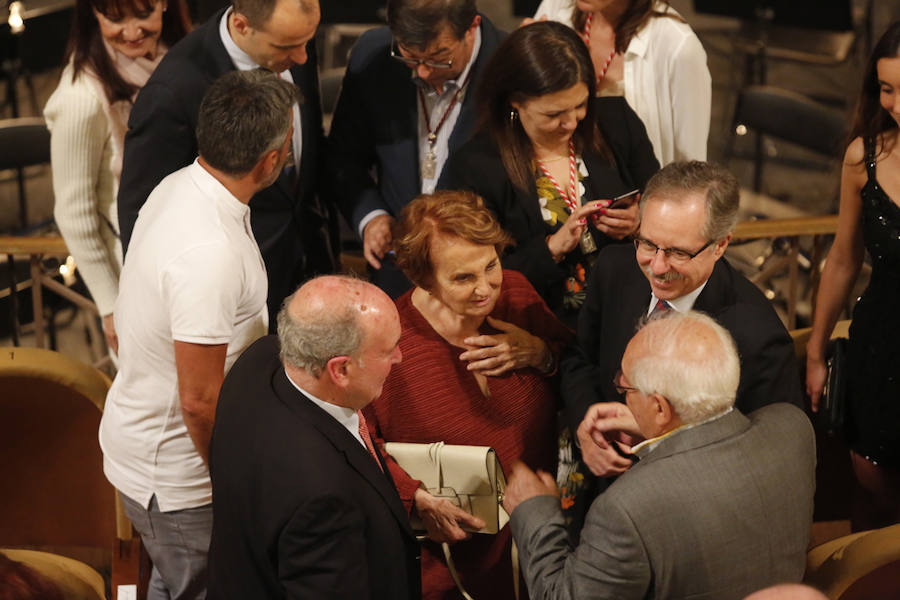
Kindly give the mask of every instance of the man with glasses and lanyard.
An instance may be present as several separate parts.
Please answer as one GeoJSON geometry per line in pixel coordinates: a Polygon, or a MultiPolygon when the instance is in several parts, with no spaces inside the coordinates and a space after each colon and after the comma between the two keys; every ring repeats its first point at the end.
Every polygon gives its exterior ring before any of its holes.
{"type": "Polygon", "coordinates": [[[802,400],[798,369],[791,339],[772,306],[759,289],[736,270],[723,257],[736,223],[739,203],[739,185],[735,177],[725,169],[702,161],[669,163],[650,180],[640,201],[641,224],[633,246],[617,245],[602,250],[590,277],[587,297],[579,315],[576,342],[563,357],[560,365],[561,387],[567,423],[577,438],[585,465],[595,475],[604,477],[622,474],[633,464],[621,447],[604,439],[598,424],[610,408],[603,403],[623,401],[612,382],[627,345],[641,321],[668,311],[701,311],[712,317],[734,337],[741,360],[741,372],[735,407],[745,414],[772,403],[785,402],[800,406],[802,400]]]}
{"type": "Polygon", "coordinates": [[[369,31],[360,38],[352,51],[329,134],[332,176],[343,215],[362,241],[364,255],[372,269],[372,280],[394,298],[412,286],[390,261],[391,225],[404,206],[420,194],[433,192],[448,155],[469,139],[475,128],[476,115],[474,93],[480,73],[504,35],[477,11],[475,0],[388,0],[387,7],[388,27],[369,31]]]}

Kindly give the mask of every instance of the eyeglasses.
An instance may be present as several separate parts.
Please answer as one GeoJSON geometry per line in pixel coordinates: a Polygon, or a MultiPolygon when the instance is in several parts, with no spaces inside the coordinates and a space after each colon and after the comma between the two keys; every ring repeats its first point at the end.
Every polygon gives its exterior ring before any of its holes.
{"type": "Polygon", "coordinates": [[[414,69],[422,65],[430,69],[441,70],[446,70],[451,68],[453,64],[453,58],[445,62],[410,58],[402,55],[397,41],[393,39],[390,49],[390,56],[395,59],[401,62],[407,66],[414,69]]]}
{"type": "Polygon", "coordinates": [[[613,379],[613,384],[616,390],[619,395],[625,395],[629,392],[640,392],[637,388],[621,385],[621,381],[623,373],[620,367],[617,371],[613,379]]]}
{"type": "Polygon", "coordinates": [[[689,262],[713,244],[716,240],[709,240],[699,249],[693,253],[683,249],[677,248],[662,248],[650,241],[640,237],[634,238],[634,244],[636,251],[646,256],[655,256],[659,250],[663,252],[668,262],[672,264],[684,264],[689,262]]]}

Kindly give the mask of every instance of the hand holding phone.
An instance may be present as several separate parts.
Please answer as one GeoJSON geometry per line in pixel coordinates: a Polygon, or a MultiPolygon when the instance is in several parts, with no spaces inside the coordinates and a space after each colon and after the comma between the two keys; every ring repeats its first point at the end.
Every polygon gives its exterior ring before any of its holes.
{"type": "Polygon", "coordinates": [[[635,189],[631,191],[616,197],[612,200],[607,209],[625,209],[631,206],[637,199],[640,193],[640,189],[635,189]]]}

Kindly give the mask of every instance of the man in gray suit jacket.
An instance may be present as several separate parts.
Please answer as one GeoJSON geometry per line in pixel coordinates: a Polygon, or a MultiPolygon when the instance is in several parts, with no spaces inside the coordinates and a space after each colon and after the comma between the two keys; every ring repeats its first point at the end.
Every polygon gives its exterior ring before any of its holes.
{"type": "Polygon", "coordinates": [[[534,472],[521,463],[514,465],[504,498],[531,598],[628,599],[650,598],[737,599],[772,584],[802,579],[813,509],[815,451],[812,427],[801,409],[782,403],[768,405],[746,416],[733,409],[740,368],[735,344],[725,329],[703,314],[689,311],[652,320],[628,343],[615,384],[628,404],[609,403],[595,416],[598,435],[616,436],[624,445],[644,440],[630,449],[639,460],[591,505],[578,547],[571,553],[552,475],[534,472]]]}

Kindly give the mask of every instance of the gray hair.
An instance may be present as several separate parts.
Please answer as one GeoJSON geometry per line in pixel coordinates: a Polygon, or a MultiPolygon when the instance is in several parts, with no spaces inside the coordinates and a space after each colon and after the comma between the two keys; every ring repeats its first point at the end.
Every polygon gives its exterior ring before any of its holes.
{"type": "Polygon", "coordinates": [[[687,193],[696,192],[705,193],[706,209],[707,218],[701,234],[709,240],[716,241],[722,240],[733,231],[738,219],[739,197],[739,184],[735,176],[726,169],[711,163],[699,161],[683,161],[670,163],[654,175],[647,184],[640,202],[640,212],[642,218],[645,204],[657,196],[664,196],[666,200],[678,201],[683,199],[687,193]]]}
{"type": "MultiPolygon", "coordinates": [[[[278,0],[232,0],[233,11],[245,16],[250,26],[255,29],[260,30],[264,29],[271,17],[277,4],[278,0]]],[[[294,0],[298,2],[304,13],[309,14],[319,11],[319,5],[317,0],[294,0]]]]}
{"type": "Polygon", "coordinates": [[[456,39],[462,39],[474,20],[477,13],[476,0],[387,0],[387,21],[393,35],[402,45],[422,50],[439,35],[445,23],[449,25],[456,39]]]}
{"type": "Polygon", "coordinates": [[[292,121],[291,110],[294,103],[300,99],[298,88],[270,72],[258,69],[250,71],[232,71],[219,78],[210,86],[203,99],[198,117],[197,136],[199,154],[210,166],[231,176],[239,177],[248,174],[266,153],[281,148],[285,142],[292,121]]]}
{"type": "Polygon", "coordinates": [[[634,362],[628,375],[630,383],[645,395],[658,394],[665,397],[685,424],[700,423],[723,413],[733,406],[740,379],[740,362],[736,346],[729,332],[707,315],[694,311],[683,313],[671,311],[664,317],[650,320],[639,332],[643,342],[643,351],[634,362]],[[711,348],[706,345],[702,354],[684,348],[687,341],[696,336],[698,329],[712,330],[717,341],[711,348]]]}
{"type": "Polygon", "coordinates": [[[357,352],[362,342],[363,332],[356,308],[349,303],[336,313],[334,304],[327,304],[303,321],[295,320],[288,310],[294,294],[285,299],[277,316],[277,332],[280,343],[280,358],[283,363],[304,370],[317,379],[321,375],[330,359],[339,356],[351,356],[357,352]]]}

